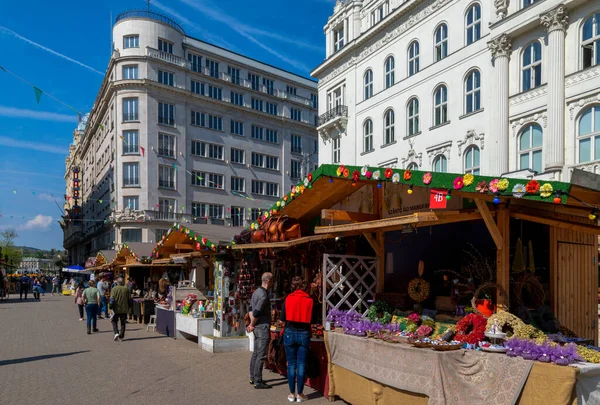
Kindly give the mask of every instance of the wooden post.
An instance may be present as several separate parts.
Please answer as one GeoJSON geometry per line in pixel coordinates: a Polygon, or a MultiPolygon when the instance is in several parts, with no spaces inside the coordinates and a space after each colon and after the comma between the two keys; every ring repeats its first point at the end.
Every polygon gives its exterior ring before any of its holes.
{"type": "Polygon", "coordinates": [[[503,288],[506,294],[504,297],[498,293],[496,301],[499,309],[507,310],[510,299],[509,295],[510,293],[510,212],[504,205],[497,210],[496,219],[498,228],[502,237],[503,249],[497,249],[496,268],[496,282],[503,288]]]}
{"type": "MultiPolygon", "coordinates": [[[[378,280],[376,293],[380,293],[384,291],[385,277],[385,256],[384,233],[379,230],[376,234],[376,241],[380,248],[377,252],[378,262],[378,270],[377,274],[378,280]]],[[[381,219],[383,215],[383,201],[385,182],[381,188],[372,186],[374,198],[373,210],[373,214],[378,215],[381,219]]]]}

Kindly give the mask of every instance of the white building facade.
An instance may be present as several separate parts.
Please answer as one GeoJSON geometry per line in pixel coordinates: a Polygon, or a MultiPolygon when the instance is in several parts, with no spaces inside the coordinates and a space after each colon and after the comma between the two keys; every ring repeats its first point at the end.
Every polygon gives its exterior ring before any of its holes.
{"type": "Polygon", "coordinates": [[[381,166],[491,175],[513,174],[568,180],[573,167],[600,172],[600,3],[587,1],[529,0],[512,1],[430,0],[347,0],[338,1],[325,27],[327,59],[311,73],[319,80],[320,114],[318,128],[321,141],[320,163],[337,163],[381,166]]]}
{"type": "Polygon", "coordinates": [[[81,235],[71,238],[68,248],[85,245],[74,262],[80,262],[97,251],[126,242],[158,242],[173,222],[206,225],[198,231],[214,242],[227,241],[268,207],[317,164],[317,86],[314,81],[187,36],[176,22],[150,10],[119,14],[113,29],[113,52],[106,75],[84,130],[78,137],[67,161],[67,182],[75,161],[81,168],[81,219],[75,223],[81,227],[81,235]]]}

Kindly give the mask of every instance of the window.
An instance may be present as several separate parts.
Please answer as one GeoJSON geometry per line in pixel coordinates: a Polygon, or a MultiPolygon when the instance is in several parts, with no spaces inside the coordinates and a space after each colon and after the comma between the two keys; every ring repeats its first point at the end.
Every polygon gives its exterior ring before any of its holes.
{"type": "Polygon", "coordinates": [[[245,192],[245,180],[244,178],[236,177],[231,177],[231,189],[232,191],[241,192],[245,192]]]}
{"type": "Polygon", "coordinates": [[[231,206],[231,226],[236,227],[242,227],[244,224],[244,209],[243,207],[239,207],[231,206]]]}
{"type": "Polygon", "coordinates": [[[480,110],[481,106],[481,101],[480,90],[481,86],[480,77],[480,73],[478,70],[474,70],[468,74],[465,83],[465,112],[468,114],[480,110]]]}
{"type": "Polygon", "coordinates": [[[468,8],[466,19],[466,44],[468,45],[480,39],[481,35],[481,9],[479,4],[475,3],[468,8]]]}
{"type": "Polygon", "coordinates": [[[409,46],[408,59],[408,75],[411,76],[415,74],[419,71],[419,44],[417,41],[413,41],[409,46]]]}
{"type": "Polygon", "coordinates": [[[264,78],[263,77],[263,82],[264,90],[267,94],[272,95],[274,94],[274,81],[270,79],[264,78]]]}
{"type": "Polygon", "coordinates": [[[175,168],[172,166],[158,165],[159,175],[159,182],[158,187],[161,188],[175,189],[175,168]]]}
{"type": "Polygon", "coordinates": [[[166,229],[156,229],[155,232],[155,238],[157,242],[162,240],[163,237],[167,234],[168,230],[166,229]]]}
{"type": "Polygon", "coordinates": [[[138,78],[138,65],[126,65],[122,67],[123,76],[123,80],[139,79],[138,78]]]}
{"type": "Polygon", "coordinates": [[[413,162],[408,165],[407,170],[414,171],[419,169],[419,167],[417,163],[413,162]]]}
{"type": "Polygon", "coordinates": [[[408,137],[416,134],[420,132],[419,113],[419,100],[416,98],[412,98],[409,102],[407,108],[408,133],[408,137]]]}
{"type": "Polygon", "coordinates": [[[390,144],[395,142],[395,133],[394,128],[395,118],[394,111],[391,109],[385,113],[384,123],[385,125],[385,133],[384,144],[390,144]]]}
{"type": "Polygon", "coordinates": [[[208,85],[208,96],[211,98],[218,100],[222,100],[222,89],[219,87],[208,85]]]}
{"type": "Polygon", "coordinates": [[[279,184],[275,183],[266,182],[262,181],[252,180],[252,193],[255,194],[268,195],[266,196],[279,197],[279,184]]]}
{"type": "Polygon", "coordinates": [[[272,170],[279,170],[279,159],[278,157],[266,155],[265,164],[265,168],[272,170]]]}
{"type": "Polygon", "coordinates": [[[125,243],[138,242],[142,242],[142,229],[122,229],[121,232],[121,242],[125,243]]]}
{"type": "Polygon", "coordinates": [[[343,27],[338,28],[340,29],[334,30],[334,52],[336,52],[343,48],[344,44],[344,31],[343,27]]]}
{"type": "Polygon", "coordinates": [[[175,157],[175,136],[171,135],[164,134],[158,133],[158,156],[171,157],[171,158],[175,157]]]}
{"type": "Polygon", "coordinates": [[[297,109],[291,108],[290,109],[290,118],[293,120],[297,121],[301,121],[302,119],[302,111],[297,109]]]}
{"type": "Polygon", "coordinates": [[[200,112],[195,111],[191,111],[191,125],[196,126],[205,126],[205,114],[200,112]]]}
{"type": "Polygon", "coordinates": [[[262,112],[263,110],[263,101],[258,99],[252,98],[251,101],[251,108],[262,112]]]}
{"type": "Polygon", "coordinates": [[[274,143],[278,143],[278,131],[276,130],[270,129],[266,129],[265,132],[265,139],[267,142],[274,143]]]}
{"type": "Polygon", "coordinates": [[[446,24],[442,24],[435,30],[435,61],[439,61],[443,59],[447,56],[448,50],[448,28],[446,24]]]}
{"type": "Polygon", "coordinates": [[[297,95],[297,88],[289,85],[286,85],[286,93],[289,95],[297,95]]]}
{"type": "Polygon", "coordinates": [[[244,136],[244,126],[243,122],[233,120],[232,119],[230,123],[231,125],[231,133],[236,135],[243,136],[244,136]]]}
{"type": "Polygon", "coordinates": [[[264,130],[263,128],[258,126],[252,125],[251,130],[251,137],[254,139],[260,140],[264,140],[264,130]]]}
{"type": "Polygon", "coordinates": [[[525,8],[535,3],[538,0],[523,0],[522,4],[522,8],[525,8]]]}
{"type": "Polygon", "coordinates": [[[139,186],[139,163],[123,163],[123,187],[128,187],[139,186]]]}
{"type": "Polygon", "coordinates": [[[248,81],[252,82],[251,83],[251,88],[254,90],[258,91],[260,87],[260,76],[252,73],[248,72],[248,81]]]}
{"type": "Polygon", "coordinates": [[[192,79],[191,82],[191,92],[196,93],[194,94],[204,95],[205,93],[205,87],[204,83],[199,82],[192,79]]]}
{"type": "Polygon", "coordinates": [[[128,208],[134,210],[139,210],[139,197],[137,196],[126,196],[124,197],[123,198],[123,206],[124,208],[128,208]]]}
{"type": "Polygon", "coordinates": [[[293,179],[300,179],[302,175],[301,164],[301,162],[297,160],[291,160],[291,164],[290,177],[293,179]]]}
{"type": "Polygon", "coordinates": [[[369,152],[374,150],[373,139],[373,125],[372,121],[373,120],[367,119],[363,125],[364,150],[364,152],[369,152]]]}
{"type": "Polygon", "coordinates": [[[198,217],[216,219],[223,219],[223,206],[221,205],[208,204],[202,203],[197,203],[195,201],[192,205],[192,213],[194,217],[198,217]]]}
{"type": "Polygon", "coordinates": [[[202,64],[201,61],[202,61],[202,57],[198,55],[192,53],[188,53],[188,61],[190,62],[191,66],[191,70],[195,72],[200,72],[202,64]]]}
{"type": "Polygon", "coordinates": [[[231,82],[237,85],[240,85],[240,69],[232,67],[233,66],[228,66],[228,74],[230,77],[231,82]]]}
{"type": "Polygon", "coordinates": [[[526,91],[541,85],[541,73],[542,65],[541,44],[537,41],[527,45],[523,53],[522,60],[522,91],[526,91]]]}
{"type": "Polygon", "coordinates": [[[230,94],[231,99],[231,103],[236,104],[234,105],[244,106],[244,98],[243,94],[238,93],[231,91],[231,96],[230,94]]]}
{"type": "Polygon", "coordinates": [[[578,121],[578,141],[579,149],[578,162],[582,163],[596,160],[600,160],[600,106],[594,106],[585,110],[578,121]]]}
{"type": "Polygon", "coordinates": [[[207,70],[207,74],[215,78],[219,78],[219,63],[215,61],[205,58],[205,65],[207,70]]]}
{"type": "Polygon", "coordinates": [[[386,59],[385,64],[385,84],[386,88],[388,88],[394,85],[395,81],[395,72],[394,74],[395,66],[395,61],[393,56],[391,56],[386,59]]]}
{"type": "Polygon", "coordinates": [[[195,171],[191,171],[191,185],[195,186],[211,188],[216,189],[224,189],[224,176],[220,174],[208,173],[195,171]]]}
{"type": "Polygon", "coordinates": [[[292,134],[291,137],[291,152],[294,153],[302,153],[302,137],[297,135],[292,134]]]}
{"type": "Polygon", "coordinates": [[[251,216],[251,221],[256,221],[261,215],[261,210],[258,208],[252,208],[250,218],[251,216]]]}
{"type": "Polygon", "coordinates": [[[214,116],[210,114],[208,114],[208,128],[215,130],[222,131],[222,117],[214,116]]]}
{"type": "Polygon", "coordinates": [[[164,214],[160,216],[160,218],[165,219],[174,219],[173,211],[174,212],[176,212],[176,203],[177,203],[175,199],[160,198],[159,201],[159,212],[164,214]]]}
{"type": "Polygon", "coordinates": [[[124,42],[123,48],[125,49],[132,48],[139,48],[139,35],[127,35],[129,36],[124,36],[123,40],[124,42]]]}
{"type": "Polygon", "coordinates": [[[266,109],[265,112],[272,115],[278,115],[278,106],[276,103],[266,102],[265,107],[266,105],[266,109]]]}
{"type": "Polygon", "coordinates": [[[311,104],[314,109],[318,108],[318,95],[316,94],[311,94],[311,104]]]}
{"type": "Polygon", "coordinates": [[[245,162],[245,151],[240,149],[231,148],[231,162],[234,163],[244,164],[245,162]]]}
{"type": "Polygon", "coordinates": [[[365,72],[364,77],[364,99],[366,100],[373,96],[373,73],[370,69],[365,72]]]}
{"type": "Polygon", "coordinates": [[[259,167],[264,167],[264,161],[265,155],[253,152],[252,153],[251,159],[252,163],[252,166],[259,167]]]}
{"type": "Polygon", "coordinates": [[[433,166],[433,171],[438,172],[447,172],[447,160],[445,156],[443,155],[439,155],[434,159],[433,166]]]}
{"type": "Polygon", "coordinates": [[[333,163],[340,163],[341,157],[341,139],[339,135],[338,137],[334,138],[332,142],[332,146],[333,156],[332,161],[333,159],[333,163]]]}
{"type": "Polygon", "coordinates": [[[128,98],[123,100],[123,122],[132,121],[136,121],[139,119],[138,114],[138,98],[128,98]]]}
{"type": "Polygon", "coordinates": [[[135,131],[123,131],[123,155],[132,154],[139,154],[139,135],[137,130],[135,131]]]}
{"type": "Polygon", "coordinates": [[[475,146],[471,146],[466,150],[465,155],[465,163],[464,161],[465,169],[465,173],[470,173],[474,175],[480,175],[480,152],[479,148],[475,146]]]}
{"type": "Polygon", "coordinates": [[[191,150],[191,154],[197,156],[201,156],[207,158],[215,159],[219,160],[223,160],[223,145],[210,144],[198,141],[192,141],[191,150]]]}
{"type": "Polygon", "coordinates": [[[434,99],[434,126],[442,125],[448,121],[447,110],[447,89],[445,85],[439,85],[435,92],[434,99]]]}
{"type": "Polygon", "coordinates": [[[159,102],[158,105],[158,122],[161,124],[169,125],[173,126],[175,124],[174,115],[174,110],[175,106],[171,104],[159,102]]]}
{"type": "Polygon", "coordinates": [[[158,39],[158,50],[164,52],[171,54],[173,54],[173,43],[165,40],[163,39],[158,39]]]}
{"type": "Polygon", "coordinates": [[[582,33],[582,48],[583,68],[586,68],[600,64],[600,12],[597,12],[586,20],[583,26],[582,33]]]}
{"type": "Polygon", "coordinates": [[[519,170],[530,169],[540,173],[543,171],[542,160],[543,133],[541,127],[535,123],[524,128],[521,132],[518,139],[519,155],[519,170]]]}
{"type": "Polygon", "coordinates": [[[170,72],[166,72],[161,70],[158,70],[158,82],[165,85],[174,86],[174,74],[170,72]]]}

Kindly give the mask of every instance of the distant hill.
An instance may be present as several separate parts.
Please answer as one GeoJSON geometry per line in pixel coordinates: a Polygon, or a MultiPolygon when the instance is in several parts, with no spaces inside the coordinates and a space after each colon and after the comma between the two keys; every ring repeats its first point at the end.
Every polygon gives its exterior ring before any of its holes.
{"type": "Polygon", "coordinates": [[[32,257],[47,258],[51,258],[55,255],[59,254],[64,256],[64,251],[55,249],[49,250],[45,250],[32,247],[24,246],[14,246],[14,250],[15,249],[22,252],[22,257],[32,257]]]}

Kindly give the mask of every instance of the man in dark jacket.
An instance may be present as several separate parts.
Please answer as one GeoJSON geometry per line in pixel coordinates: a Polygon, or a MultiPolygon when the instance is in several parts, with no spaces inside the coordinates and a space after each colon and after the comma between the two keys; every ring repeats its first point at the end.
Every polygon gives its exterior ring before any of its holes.
{"type": "Polygon", "coordinates": [[[270,327],[271,317],[269,293],[268,292],[272,286],[272,280],[273,274],[266,272],[261,276],[261,286],[256,289],[252,296],[251,301],[250,324],[247,328],[248,333],[253,332],[254,336],[254,349],[250,363],[250,383],[253,384],[255,389],[265,389],[272,388],[263,381],[262,376],[263,365],[266,358],[268,346],[270,338],[270,327]]]}
{"type": "Polygon", "coordinates": [[[110,300],[110,308],[114,313],[111,319],[114,333],[114,340],[123,341],[125,336],[126,320],[129,307],[129,299],[130,295],[128,289],[124,285],[124,281],[122,277],[116,279],[116,287],[112,289],[110,300]],[[116,323],[120,320],[121,326],[121,330],[120,333],[116,323]]]}

